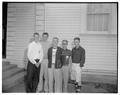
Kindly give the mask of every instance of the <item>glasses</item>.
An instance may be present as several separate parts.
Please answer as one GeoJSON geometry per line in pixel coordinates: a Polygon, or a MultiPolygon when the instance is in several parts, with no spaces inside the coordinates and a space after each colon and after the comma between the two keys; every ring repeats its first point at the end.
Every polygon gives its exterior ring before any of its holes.
{"type": "Polygon", "coordinates": [[[68,45],[66,43],[62,43],[62,45],[68,45]]]}

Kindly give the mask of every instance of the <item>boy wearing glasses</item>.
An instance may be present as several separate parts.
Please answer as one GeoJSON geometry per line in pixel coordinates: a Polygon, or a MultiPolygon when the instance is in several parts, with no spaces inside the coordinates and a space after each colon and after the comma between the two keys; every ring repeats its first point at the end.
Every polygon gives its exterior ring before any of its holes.
{"type": "Polygon", "coordinates": [[[63,85],[63,92],[67,92],[67,91],[68,85],[67,87],[68,83],[69,77],[70,68],[71,56],[71,52],[68,48],[67,50],[68,42],[67,40],[63,40],[62,43],[62,47],[63,49],[61,58],[62,64],[62,71],[63,85]]]}

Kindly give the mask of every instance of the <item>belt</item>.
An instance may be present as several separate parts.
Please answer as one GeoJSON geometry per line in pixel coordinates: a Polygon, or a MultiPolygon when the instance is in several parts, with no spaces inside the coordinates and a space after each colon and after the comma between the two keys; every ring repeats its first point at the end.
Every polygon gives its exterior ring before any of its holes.
{"type": "Polygon", "coordinates": [[[72,63],[75,64],[81,64],[79,63],[72,63]]]}

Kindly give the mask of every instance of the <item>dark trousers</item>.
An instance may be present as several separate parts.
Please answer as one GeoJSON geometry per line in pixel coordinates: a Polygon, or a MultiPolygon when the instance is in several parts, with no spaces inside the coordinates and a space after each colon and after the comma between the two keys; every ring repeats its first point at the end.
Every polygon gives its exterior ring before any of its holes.
{"type": "Polygon", "coordinates": [[[26,88],[27,92],[36,92],[37,87],[39,80],[40,66],[37,68],[34,63],[33,65],[29,60],[28,62],[27,71],[27,76],[26,80],[27,78],[26,83],[26,88]]]}

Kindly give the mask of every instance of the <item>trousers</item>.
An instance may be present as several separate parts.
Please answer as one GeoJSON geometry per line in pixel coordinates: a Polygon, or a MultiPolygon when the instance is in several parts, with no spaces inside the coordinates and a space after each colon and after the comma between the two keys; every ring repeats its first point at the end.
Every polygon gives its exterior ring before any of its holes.
{"type": "Polygon", "coordinates": [[[63,80],[62,78],[63,82],[62,80],[63,86],[63,92],[67,92],[68,85],[69,75],[70,71],[69,66],[63,66],[62,69],[62,76],[63,80]]]}
{"type": "Polygon", "coordinates": [[[36,67],[34,63],[33,65],[30,61],[28,61],[27,70],[26,83],[26,91],[29,92],[36,92],[36,90],[39,80],[40,64],[39,67],[36,67]]]}
{"type": "Polygon", "coordinates": [[[41,67],[40,74],[39,81],[37,89],[37,92],[42,91],[42,90],[44,86],[44,91],[47,92],[48,92],[48,59],[43,59],[42,64],[41,62],[41,67]],[[43,83],[43,79],[44,77],[44,81],[43,83]]]}
{"type": "Polygon", "coordinates": [[[81,85],[81,77],[82,71],[82,67],[80,67],[80,64],[74,63],[72,63],[72,68],[71,75],[71,79],[76,81],[77,82],[80,87],[81,85]]]}
{"type": "Polygon", "coordinates": [[[48,68],[49,84],[49,92],[51,93],[56,92],[60,92],[58,93],[62,92],[62,73],[61,69],[55,69],[55,67],[53,64],[51,68],[48,68]]]}

